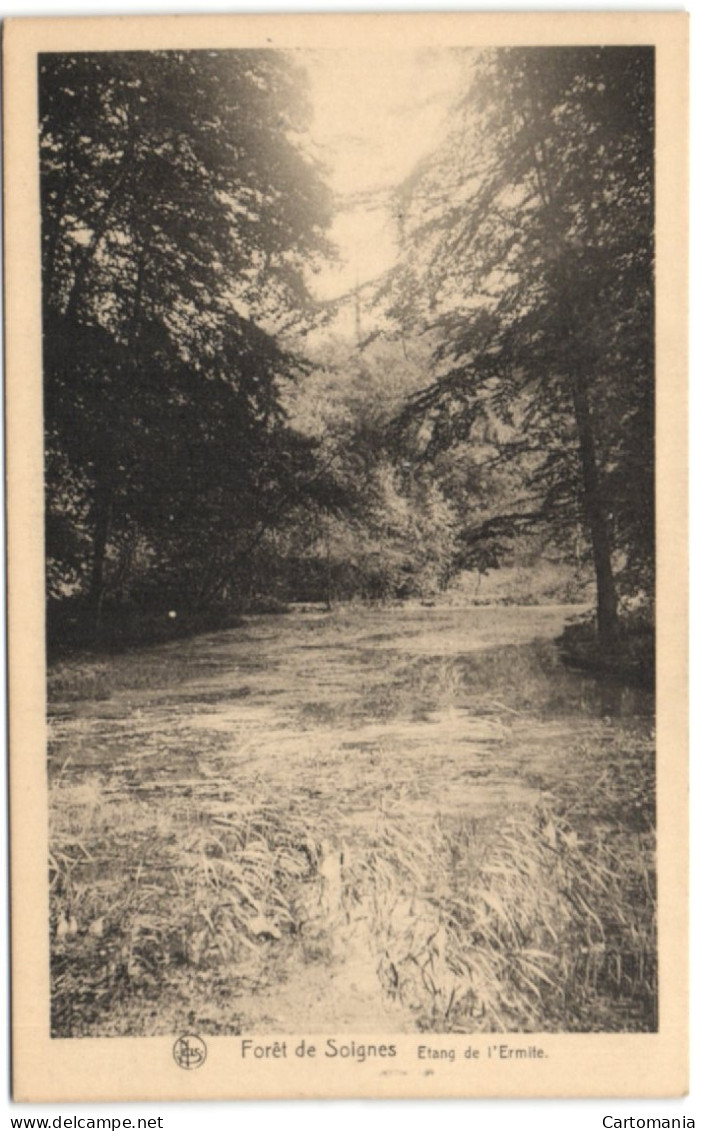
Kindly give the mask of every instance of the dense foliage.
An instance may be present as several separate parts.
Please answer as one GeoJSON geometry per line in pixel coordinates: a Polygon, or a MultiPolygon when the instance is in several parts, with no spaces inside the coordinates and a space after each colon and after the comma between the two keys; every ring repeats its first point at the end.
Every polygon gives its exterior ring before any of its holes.
{"type": "Polygon", "coordinates": [[[46,448],[48,589],[52,596],[83,595],[98,618],[105,598],[135,597],[142,587],[149,602],[207,603],[229,589],[266,530],[318,479],[313,445],[287,427],[281,405],[280,385],[297,371],[299,360],[281,348],[275,331],[309,302],[302,275],[304,266],[327,249],[322,235],[329,211],[326,189],[296,138],[305,121],[300,74],[275,51],[41,56],[40,101],[46,448]]]}
{"type": "Polygon", "coordinates": [[[643,48],[536,48],[468,53],[468,79],[438,150],[418,166],[394,197],[400,259],[365,312],[371,332],[361,337],[360,292],[356,296],[356,341],[334,335],[308,293],[306,280],[331,250],[325,237],[333,206],[307,136],[306,76],[289,55],[274,51],[192,51],[42,55],[39,69],[46,462],[46,536],[50,609],[78,609],[94,632],[111,610],[202,612],[256,601],[430,598],[463,569],[481,575],[503,563],[564,562],[580,580],[589,564],[597,582],[598,625],[604,646],[613,649],[620,634],[619,599],[639,592],[649,605],[654,589],[653,53],[643,48]]]}
{"type": "Polygon", "coordinates": [[[404,237],[402,263],[387,292],[390,313],[407,331],[421,328],[436,340],[435,381],[410,401],[402,422],[421,436],[420,448],[428,458],[470,443],[483,475],[511,467],[518,478],[511,505],[502,491],[483,520],[467,530],[467,542],[478,549],[499,536],[531,528],[548,530],[556,540],[570,539],[580,522],[590,547],[597,582],[599,630],[605,644],[612,644],[619,630],[615,570],[620,567],[626,590],[652,592],[654,568],[653,439],[654,362],[653,253],[653,51],[640,48],[505,49],[473,57],[471,82],[442,145],[403,186],[397,203],[404,237]]]}

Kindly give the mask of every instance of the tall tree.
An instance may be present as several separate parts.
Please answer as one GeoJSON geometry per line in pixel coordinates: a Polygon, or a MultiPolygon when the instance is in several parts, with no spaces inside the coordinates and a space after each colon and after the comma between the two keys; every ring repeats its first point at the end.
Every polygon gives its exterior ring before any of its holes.
{"type": "Polygon", "coordinates": [[[391,312],[403,323],[432,332],[438,340],[436,381],[407,406],[407,420],[432,420],[432,442],[441,446],[494,432],[496,458],[521,460],[526,489],[513,514],[498,515],[478,533],[494,535],[503,524],[570,523],[579,513],[589,536],[597,585],[597,619],[602,644],[612,648],[618,635],[615,551],[620,548],[645,579],[653,564],[653,200],[654,96],[653,51],[647,48],[549,48],[496,50],[473,58],[473,81],[458,105],[449,133],[439,150],[415,172],[399,194],[398,213],[403,236],[404,265],[393,282],[391,312]]]}

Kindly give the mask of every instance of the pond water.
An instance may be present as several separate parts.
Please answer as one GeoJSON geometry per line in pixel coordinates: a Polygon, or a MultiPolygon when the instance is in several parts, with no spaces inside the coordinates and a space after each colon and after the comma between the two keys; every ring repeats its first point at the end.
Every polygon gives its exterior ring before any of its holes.
{"type": "MultiPolygon", "coordinates": [[[[562,813],[580,830],[595,781],[601,782],[605,822],[623,820],[624,780],[653,780],[654,697],[645,691],[568,670],[554,643],[567,619],[581,611],[571,606],[505,607],[348,609],[247,618],[240,627],[110,658],[100,663],[101,698],[81,697],[79,689],[50,705],[49,768],[56,838],[67,837],[77,827],[92,861],[82,863],[84,899],[90,901],[101,886],[119,891],[120,870],[135,874],[134,846],[148,837],[139,868],[174,850],[174,813],[183,813],[189,828],[226,827],[238,805],[303,819],[320,845],[321,869],[328,859],[350,861],[350,876],[362,876],[372,848],[393,836],[431,845],[441,829],[447,842],[460,829],[489,828],[515,810],[527,812],[542,799],[560,800],[562,813]]],[[[261,987],[238,1005],[255,1031],[413,1030],[415,1018],[381,997],[376,946],[340,921],[338,941],[340,958],[322,967],[284,947],[281,969],[267,961],[276,990],[261,987]]],[[[154,1020],[96,1021],[93,1032],[169,1032],[176,1023],[166,1012],[154,1020]]],[[[214,1032],[241,1023],[214,1011],[203,1013],[214,1032]]],[[[160,902],[161,874],[150,880],[151,899],[160,902]]],[[[646,829],[653,815],[650,804],[637,816],[646,829]]],[[[70,687],[70,673],[57,686],[70,687]]]]}
{"type": "Polygon", "coordinates": [[[617,732],[627,729],[648,735],[653,726],[654,697],[647,691],[567,670],[553,642],[568,618],[578,612],[573,606],[357,609],[248,618],[243,626],[107,660],[110,698],[54,704],[50,769],[70,760],[69,773],[95,768],[139,791],[192,770],[198,779],[216,759],[220,770],[249,767],[276,783],[306,772],[312,789],[330,787],[331,758],[340,777],[339,792],[349,792],[356,811],[371,782],[357,783],[357,754],[382,758],[399,781],[427,782],[423,793],[432,807],[460,781],[474,785],[453,794],[456,805],[485,809],[526,787],[524,770],[532,760],[545,767],[556,747],[614,743],[617,732]]]}

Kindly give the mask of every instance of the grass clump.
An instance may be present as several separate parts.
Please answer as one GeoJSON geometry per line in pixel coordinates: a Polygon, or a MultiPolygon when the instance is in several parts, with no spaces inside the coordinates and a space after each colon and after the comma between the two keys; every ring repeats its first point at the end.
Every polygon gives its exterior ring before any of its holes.
{"type": "Polygon", "coordinates": [[[351,886],[358,908],[366,908],[379,957],[378,975],[387,994],[412,1012],[419,1029],[430,1031],[566,1032],[653,1031],[657,1028],[657,975],[654,765],[652,743],[642,735],[607,727],[604,743],[585,750],[578,745],[536,778],[537,798],[533,804],[517,804],[502,815],[471,821],[439,812],[433,820],[410,820],[394,815],[405,809],[388,798],[389,813],[378,822],[351,869],[351,886]]]}
{"type": "Polygon", "coordinates": [[[599,640],[595,616],[583,617],[566,626],[558,641],[562,655],[566,662],[580,669],[619,677],[641,686],[654,687],[656,671],[654,609],[623,613],[620,619],[620,630],[618,639],[610,652],[606,651],[599,640]]]}
{"type": "Polygon", "coordinates": [[[653,1030],[656,1026],[655,894],[651,839],[597,838],[586,841],[544,800],[529,812],[517,811],[494,830],[448,829],[441,835],[434,860],[446,862],[440,881],[402,887],[398,878],[387,883],[389,898],[386,914],[379,914],[378,928],[384,948],[379,971],[387,992],[416,1013],[418,1028],[440,1032],[653,1030]]]}
{"type": "MultiPolygon", "coordinates": [[[[307,890],[309,906],[317,902],[321,845],[311,820],[297,813],[294,805],[274,805],[252,791],[249,796],[234,797],[225,782],[215,803],[212,784],[203,796],[159,806],[118,796],[98,777],[76,785],[59,779],[52,791],[52,851],[50,862],[52,949],[52,1032],[56,1037],[134,1032],[136,1014],[141,1032],[172,1031],[189,1021],[185,1008],[204,1010],[226,974],[232,1000],[243,985],[256,986],[265,976],[269,950],[274,942],[286,946],[302,932],[307,913],[300,891],[307,890]]],[[[217,1010],[212,1031],[233,1031],[232,1016],[217,1010]]]]}
{"type": "Polygon", "coordinates": [[[206,674],[218,668],[218,661],[196,668],[192,657],[179,646],[171,644],[127,651],[113,657],[83,655],[79,657],[67,657],[56,660],[49,665],[47,673],[47,696],[50,704],[108,700],[116,693],[133,690],[146,691],[156,688],[172,688],[194,678],[195,674],[206,674]]]}

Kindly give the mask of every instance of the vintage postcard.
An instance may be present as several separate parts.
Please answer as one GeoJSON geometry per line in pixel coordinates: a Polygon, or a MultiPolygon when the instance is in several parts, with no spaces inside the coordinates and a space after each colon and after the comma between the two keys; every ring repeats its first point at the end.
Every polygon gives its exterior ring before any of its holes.
{"type": "Polygon", "coordinates": [[[4,94],[14,1090],[18,1101],[277,1097],[674,1096],[687,1091],[686,678],[686,297],[687,17],[682,13],[414,14],[8,20],[4,30],[4,94]]]}

